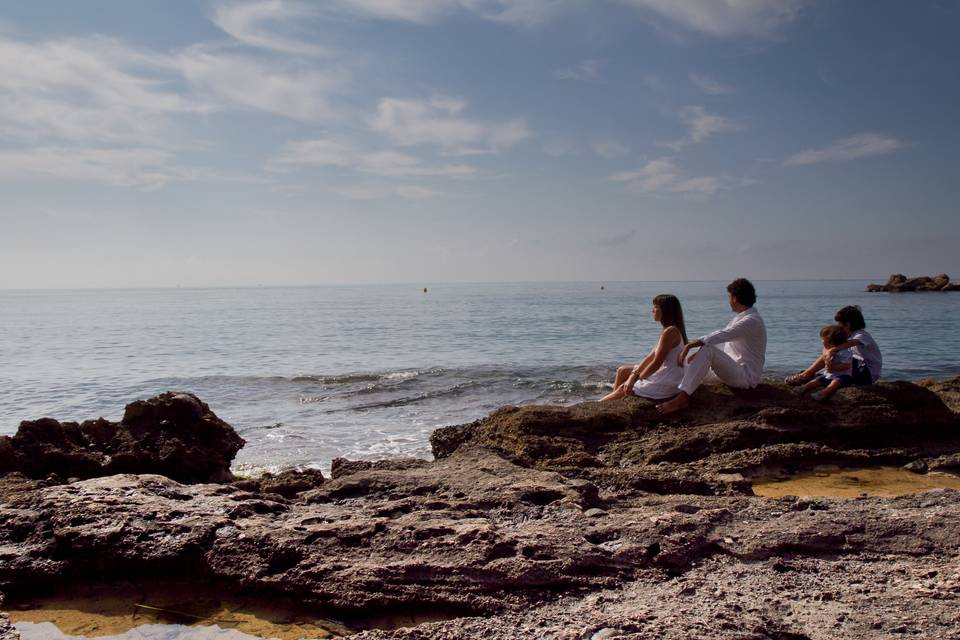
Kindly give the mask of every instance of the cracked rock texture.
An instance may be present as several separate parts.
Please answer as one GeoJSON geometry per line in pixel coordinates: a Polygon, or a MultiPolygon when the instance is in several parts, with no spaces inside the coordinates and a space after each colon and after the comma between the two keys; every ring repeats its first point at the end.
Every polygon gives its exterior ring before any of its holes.
{"type": "Polygon", "coordinates": [[[798,468],[826,462],[866,465],[948,460],[960,453],[960,423],[954,410],[960,379],[923,385],[896,383],[842,391],[824,408],[774,385],[743,393],[705,387],[689,413],[665,421],[641,401],[559,407],[504,408],[477,423],[438,430],[432,439],[437,461],[338,462],[330,480],[314,475],[221,484],[182,484],[161,475],[113,475],[63,483],[14,473],[0,479],[0,591],[15,592],[100,577],[191,577],[217,580],[265,595],[287,594],[332,612],[433,611],[451,618],[408,628],[364,631],[362,638],[678,638],[798,639],[869,638],[960,638],[960,491],[940,490],[896,498],[820,499],[753,497],[749,476],[771,466],[798,468]]]}

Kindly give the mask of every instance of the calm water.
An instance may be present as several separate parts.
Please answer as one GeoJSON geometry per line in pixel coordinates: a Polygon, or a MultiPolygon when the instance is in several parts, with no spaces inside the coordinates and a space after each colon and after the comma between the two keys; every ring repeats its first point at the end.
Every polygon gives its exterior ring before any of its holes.
{"type": "MultiPolygon", "coordinates": [[[[80,291],[0,291],[0,433],[13,433],[20,420],[51,416],[59,419],[120,418],[125,403],[171,389],[193,391],[249,441],[238,457],[238,467],[328,466],[333,457],[429,456],[428,435],[435,427],[470,421],[503,404],[572,403],[601,396],[618,363],[636,362],[653,346],[659,327],[651,320],[649,300],[659,292],[674,292],[683,302],[691,338],[722,326],[731,318],[723,282],[662,283],[581,283],[467,284],[429,286],[428,294],[413,285],[339,287],[80,291]]],[[[818,329],[844,304],[860,304],[884,355],[884,378],[946,377],[960,374],[960,294],[865,294],[863,281],[789,282],[756,282],[768,333],[767,374],[779,376],[805,366],[819,351],[818,329]]]]}

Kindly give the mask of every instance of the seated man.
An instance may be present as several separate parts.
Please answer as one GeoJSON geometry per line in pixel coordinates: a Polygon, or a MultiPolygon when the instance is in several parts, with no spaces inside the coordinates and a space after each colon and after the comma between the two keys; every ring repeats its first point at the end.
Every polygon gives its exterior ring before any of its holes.
{"type": "Polygon", "coordinates": [[[678,395],[657,407],[662,414],[669,414],[684,409],[689,405],[689,398],[711,371],[724,383],[735,388],[754,388],[759,382],[765,361],[766,331],[763,319],[753,306],[756,301],[756,292],[751,282],[743,278],[738,278],[727,287],[730,307],[737,315],[725,328],[687,343],[679,355],[679,365],[685,368],[678,395]],[[687,359],[689,349],[700,349],[687,359]],[[717,345],[723,345],[722,351],[717,345]]]}

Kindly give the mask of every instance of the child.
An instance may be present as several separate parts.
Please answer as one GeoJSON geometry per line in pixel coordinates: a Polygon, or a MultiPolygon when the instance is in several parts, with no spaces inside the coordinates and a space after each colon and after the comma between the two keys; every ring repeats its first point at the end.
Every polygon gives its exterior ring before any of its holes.
{"type": "Polygon", "coordinates": [[[844,386],[852,384],[853,355],[849,349],[839,347],[847,342],[847,333],[841,325],[829,325],[821,328],[820,335],[823,346],[822,359],[824,363],[824,367],[821,373],[801,387],[799,392],[803,394],[818,389],[823,389],[815,399],[822,401],[829,399],[835,392],[844,386]]]}
{"type": "MultiPolygon", "coordinates": [[[[851,376],[853,384],[859,386],[873,384],[879,380],[882,369],[882,356],[878,346],[872,337],[865,329],[865,321],[859,306],[846,306],[836,313],[835,320],[847,333],[849,337],[844,343],[830,349],[831,353],[845,349],[851,349],[853,357],[851,376]]],[[[808,368],[802,372],[785,379],[785,383],[791,386],[797,386],[809,382],[817,372],[825,366],[822,355],[808,368]]]]}
{"type": "Polygon", "coordinates": [[[869,333],[865,329],[865,321],[859,306],[847,306],[837,312],[835,319],[849,335],[849,339],[842,344],[831,349],[832,352],[848,348],[852,351],[853,361],[852,377],[854,385],[869,385],[878,381],[880,377],[882,368],[882,355],[877,344],[869,333]]]}

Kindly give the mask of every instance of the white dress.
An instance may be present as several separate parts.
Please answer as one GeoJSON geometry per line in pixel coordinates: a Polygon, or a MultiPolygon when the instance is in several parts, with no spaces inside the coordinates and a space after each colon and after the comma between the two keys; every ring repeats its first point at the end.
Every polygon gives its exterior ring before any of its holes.
{"type": "Polygon", "coordinates": [[[678,386],[683,378],[683,370],[678,364],[678,358],[685,343],[681,339],[676,346],[669,351],[661,367],[646,379],[636,382],[633,388],[633,393],[637,396],[648,399],[661,400],[672,398],[679,393],[678,386]]]}

